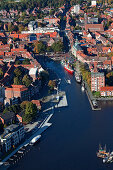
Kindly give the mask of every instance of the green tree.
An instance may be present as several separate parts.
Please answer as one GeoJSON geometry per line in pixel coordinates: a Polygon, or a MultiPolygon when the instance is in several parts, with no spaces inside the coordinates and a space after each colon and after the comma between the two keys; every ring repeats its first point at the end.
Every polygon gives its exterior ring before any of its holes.
{"type": "Polygon", "coordinates": [[[8,112],[9,111],[8,107],[5,107],[4,111],[3,112],[4,114],[8,112]]]}
{"type": "Polygon", "coordinates": [[[22,122],[29,123],[31,122],[33,118],[32,119],[32,115],[28,114],[24,114],[22,117],[22,122]]]}
{"type": "Polygon", "coordinates": [[[23,101],[20,105],[21,109],[24,110],[26,109],[26,104],[30,102],[28,101],[23,101]]]}
{"type": "Polygon", "coordinates": [[[29,87],[31,85],[32,81],[30,77],[26,74],[26,76],[25,74],[22,80],[23,84],[27,87],[29,87]]]}
{"type": "Polygon", "coordinates": [[[27,58],[23,60],[22,64],[26,65],[29,64],[30,64],[30,60],[27,58]]]}
{"type": "Polygon", "coordinates": [[[0,78],[2,78],[4,73],[1,67],[0,69],[0,78]]]}
{"type": "Polygon", "coordinates": [[[49,86],[52,91],[56,85],[56,82],[52,80],[50,80],[48,84],[48,86],[49,86]]]}
{"type": "Polygon", "coordinates": [[[20,77],[18,76],[22,76],[22,71],[18,66],[14,71],[15,76],[20,77]]]}
{"type": "Polygon", "coordinates": [[[16,104],[14,105],[12,105],[8,107],[8,110],[13,112],[17,114],[18,113],[21,111],[20,106],[21,105],[16,104]]]}
{"type": "Polygon", "coordinates": [[[20,78],[18,77],[14,77],[14,85],[22,85],[22,82],[20,78]]]}
{"type": "Polygon", "coordinates": [[[37,113],[37,109],[36,105],[31,102],[30,102],[26,104],[25,114],[31,115],[33,118],[37,113]]]}
{"type": "Polygon", "coordinates": [[[20,65],[21,64],[20,60],[16,60],[18,61],[15,61],[15,65],[20,65]]]}
{"type": "Polygon", "coordinates": [[[62,52],[64,48],[63,43],[60,41],[56,42],[54,42],[51,47],[52,47],[53,51],[56,52],[62,52]]]}
{"type": "Polygon", "coordinates": [[[34,47],[34,51],[37,53],[41,53],[45,52],[47,47],[46,46],[42,41],[39,42],[38,40],[34,45],[35,49],[34,47]]]}

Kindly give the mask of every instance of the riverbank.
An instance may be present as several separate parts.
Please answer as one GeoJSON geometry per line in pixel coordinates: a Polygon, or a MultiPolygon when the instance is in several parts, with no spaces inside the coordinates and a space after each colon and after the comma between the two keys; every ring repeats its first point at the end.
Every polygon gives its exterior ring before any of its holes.
{"type": "Polygon", "coordinates": [[[26,147],[35,136],[40,135],[48,128],[52,125],[52,123],[48,123],[49,121],[53,115],[54,114],[51,114],[45,118],[39,127],[38,126],[36,130],[30,137],[29,139],[28,137],[28,139],[23,142],[25,143],[23,143],[19,146],[10,154],[4,159],[3,158],[2,162],[0,162],[0,165],[5,164],[3,163],[8,162],[8,160],[18,152],[22,147],[26,145],[26,147]]]}

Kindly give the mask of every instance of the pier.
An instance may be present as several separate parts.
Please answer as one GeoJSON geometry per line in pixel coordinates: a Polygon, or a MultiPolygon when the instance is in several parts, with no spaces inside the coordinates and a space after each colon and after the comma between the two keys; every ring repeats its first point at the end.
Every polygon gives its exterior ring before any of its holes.
{"type": "Polygon", "coordinates": [[[91,102],[94,100],[96,100],[97,101],[93,95],[92,94],[86,82],[84,82],[85,84],[86,93],[90,104],[93,111],[98,111],[102,109],[99,107],[94,107],[93,103],[91,102]]]}

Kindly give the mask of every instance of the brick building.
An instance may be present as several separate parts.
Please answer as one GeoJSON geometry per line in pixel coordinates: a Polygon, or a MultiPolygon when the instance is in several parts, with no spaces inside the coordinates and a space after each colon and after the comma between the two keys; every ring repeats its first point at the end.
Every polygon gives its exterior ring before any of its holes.
{"type": "Polygon", "coordinates": [[[86,31],[89,30],[92,32],[100,31],[99,32],[105,31],[104,30],[103,24],[85,24],[85,29],[86,31]]]}
{"type": "Polygon", "coordinates": [[[30,93],[28,89],[29,88],[27,88],[23,85],[12,85],[12,87],[10,88],[6,88],[5,91],[5,104],[11,104],[11,100],[14,98],[20,98],[20,101],[29,100],[30,100],[30,93]]]}
{"type": "Polygon", "coordinates": [[[91,73],[91,91],[100,91],[100,88],[105,86],[105,78],[104,73],[94,72],[95,73],[91,73]]]}

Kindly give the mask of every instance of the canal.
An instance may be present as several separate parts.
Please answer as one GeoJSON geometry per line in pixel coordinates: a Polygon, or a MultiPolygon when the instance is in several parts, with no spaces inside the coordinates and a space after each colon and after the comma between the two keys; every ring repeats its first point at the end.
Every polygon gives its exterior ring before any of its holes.
{"type": "Polygon", "coordinates": [[[46,67],[53,70],[61,80],[61,84],[59,88],[65,91],[67,96],[68,106],[64,108],[56,109],[54,114],[50,121],[52,125],[42,136],[40,142],[33,146],[30,152],[17,163],[12,170],[54,170],[109,170],[113,170],[113,163],[109,164],[103,164],[101,159],[96,158],[96,152],[98,149],[99,142],[103,146],[106,144],[108,150],[113,150],[113,107],[110,103],[108,107],[105,103],[101,111],[92,111],[86,94],[81,91],[80,85],[76,83],[74,77],[66,72],[64,70],[60,64],[56,62],[46,62],[46,67]],[[67,84],[65,79],[70,79],[72,84],[67,84]]]}

